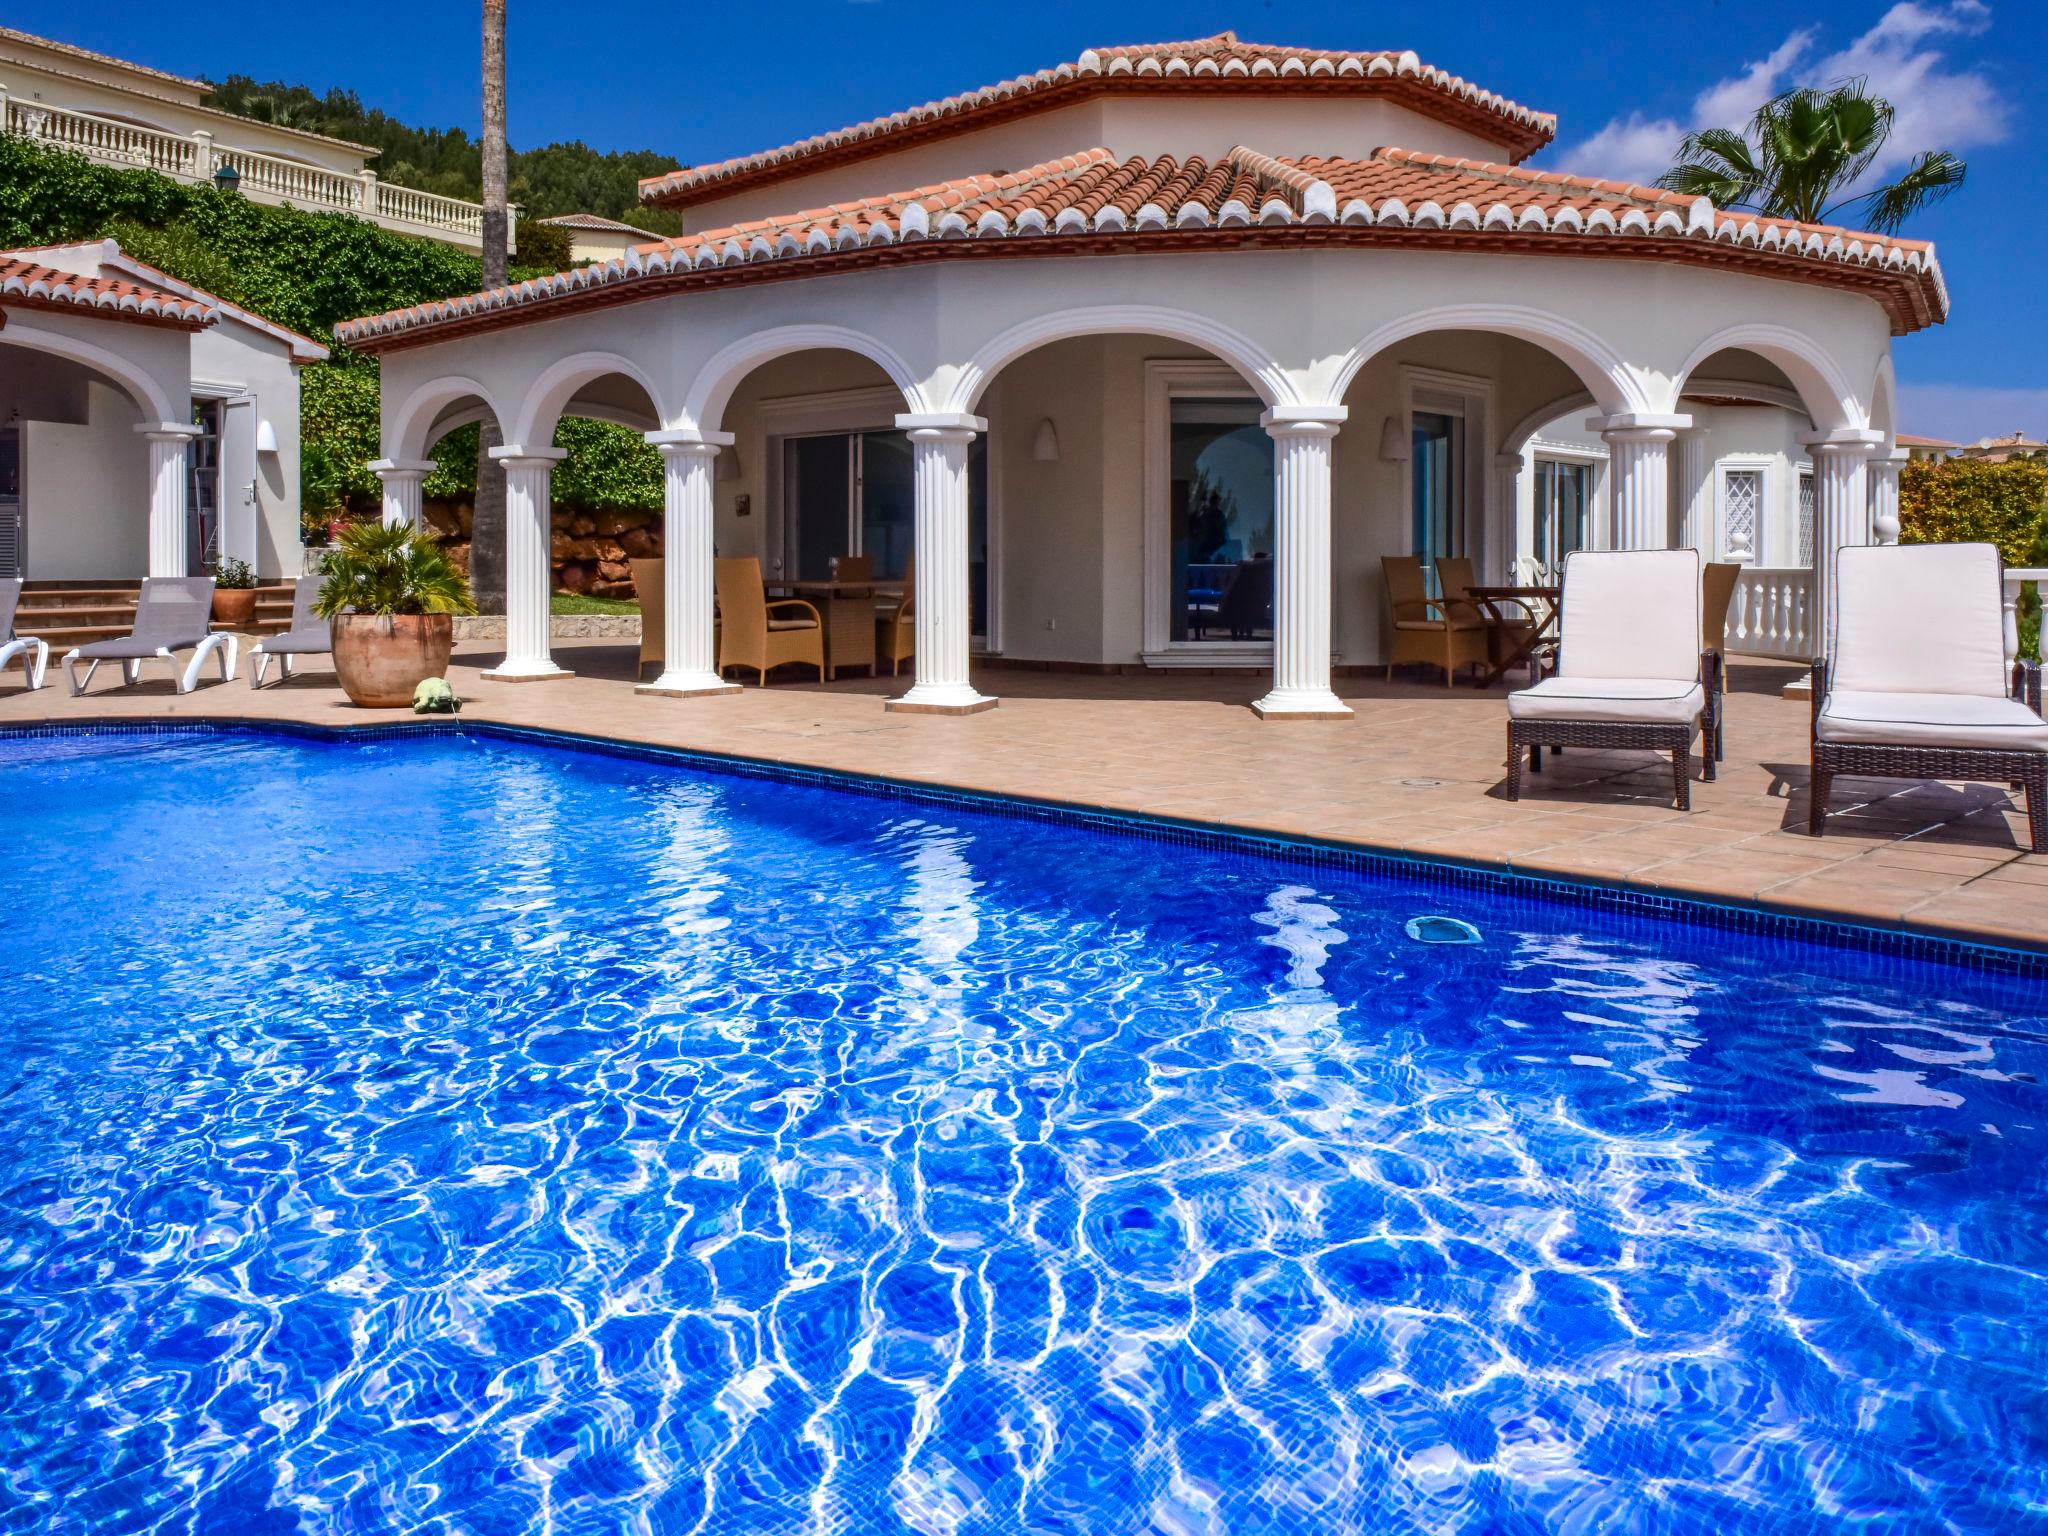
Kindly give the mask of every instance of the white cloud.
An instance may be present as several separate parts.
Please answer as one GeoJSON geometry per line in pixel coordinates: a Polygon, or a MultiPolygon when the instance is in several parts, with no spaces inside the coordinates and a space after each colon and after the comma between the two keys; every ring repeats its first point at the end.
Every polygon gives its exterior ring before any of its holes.
{"type": "Polygon", "coordinates": [[[1957,0],[1931,5],[1899,0],[1871,28],[1834,53],[1816,54],[1814,28],[1795,29],[1774,51],[1700,91],[1684,118],[1650,118],[1637,111],[1611,121],[1592,136],[1557,153],[1558,166],[1577,173],[1648,183],[1670,167],[1685,132],[1710,127],[1742,128],[1765,99],[1796,84],[1824,85],[1856,75],[1868,78],[1872,92],[1892,102],[1898,112],[1894,132],[1874,171],[1890,170],[1927,148],[1959,150],[2004,139],[2009,127],[2009,107],[1986,76],[1976,71],[1949,69],[1944,51],[1955,39],[1980,35],[1990,26],[1991,12],[1980,0],[1957,0]]]}
{"type": "Polygon", "coordinates": [[[2007,388],[1946,384],[1921,384],[1902,380],[1899,385],[1898,431],[1968,443],[2021,430],[2037,441],[2048,437],[2048,388],[2007,388]]]}

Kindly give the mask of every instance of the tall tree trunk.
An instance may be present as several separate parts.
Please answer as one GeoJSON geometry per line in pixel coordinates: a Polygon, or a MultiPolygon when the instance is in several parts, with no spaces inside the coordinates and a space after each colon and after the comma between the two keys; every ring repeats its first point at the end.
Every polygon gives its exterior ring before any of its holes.
{"type": "MultiPolygon", "coordinates": [[[[485,289],[503,286],[508,280],[509,215],[507,178],[506,101],[504,52],[505,0],[483,0],[481,93],[482,283],[485,289]]],[[[506,490],[504,468],[488,452],[503,443],[499,424],[488,414],[480,427],[470,562],[471,585],[480,611],[498,615],[505,611],[506,572],[505,559],[506,490]]]]}

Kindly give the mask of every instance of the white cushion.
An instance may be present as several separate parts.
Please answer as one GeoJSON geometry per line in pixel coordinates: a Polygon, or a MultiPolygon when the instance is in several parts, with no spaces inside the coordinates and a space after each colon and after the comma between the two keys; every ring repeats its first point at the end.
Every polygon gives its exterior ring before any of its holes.
{"type": "Polygon", "coordinates": [[[2004,699],[2007,690],[2002,621],[2001,566],[1997,549],[1988,543],[1842,547],[1836,557],[1835,631],[1829,687],[1853,693],[1945,694],[2004,699]]]}
{"type": "Polygon", "coordinates": [[[1616,678],[1600,679],[1553,677],[1507,697],[1509,712],[1512,719],[1683,724],[1695,720],[1703,710],[1705,698],[1701,684],[1669,680],[1616,678]]]}
{"type": "MultiPolygon", "coordinates": [[[[1446,627],[1445,622],[1440,620],[1396,620],[1393,626],[1396,630],[1443,633],[1446,627]]],[[[1448,627],[1457,632],[1477,632],[1486,627],[1481,620],[1454,618],[1448,627]]]]}
{"type": "Polygon", "coordinates": [[[2048,750],[2048,724],[2019,701],[1975,695],[1831,690],[1815,726],[1820,739],[1829,742],[1938,747],[1986,750],[2048,750]]]}
{"type": "Polygon", "coordinates": [[[815,620],[799,618],[793,619],[771,619],[767,626],[770,631],[808,630],[818,628],[815,620]]]}
{"type": "Polygon", "coordinates": [[[1691,549],[1575,552],[1567,556],[1562,582],[1559,675],[1566,678],[1664,678],[1689,681],[1697,678],[1701,648],[1701,580],[1697,554],[1691,549]]]}

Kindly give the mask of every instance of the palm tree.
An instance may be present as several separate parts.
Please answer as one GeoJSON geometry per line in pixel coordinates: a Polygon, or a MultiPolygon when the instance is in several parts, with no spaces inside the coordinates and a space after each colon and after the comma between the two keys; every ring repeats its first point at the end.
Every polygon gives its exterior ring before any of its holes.
{"type": "MultiPolygon", "coordinates": [[[[482,7],[481,263],[483,288],[502,287],[508,280],[508,238],[506,104],[504,48],[506,0],[483,0],[482,7]]],[[[469,571],[480,607],[487,613],[503,613],[506,581],[505,562],[506,489],[503,467],[488,452],[503,442],[497,421],[487,413],[480,427],[469,571]]]]}
{"type": "Polygon", "coordinates": [[[1800,87],[1777,96],[1760,107],[1746,133],[1714,128],[1689,134],[1680,146],[1677,164],[1656,183],[1669,190],[1708,197],[1720,208],[1744,208],[1813,225],[1832,222],[1843,210],[1861,207],[1857,222],[1874,233],[1895,234],[1907,218],[1961,187],[1967,170],[1963,161],[1945,149],[1921,152],[1897,179],[1868,190],[1856,190],[1892,132],[1896,116],[1891,102],[1871,95],[1860,77],[1828,87],[1800,87]]]}

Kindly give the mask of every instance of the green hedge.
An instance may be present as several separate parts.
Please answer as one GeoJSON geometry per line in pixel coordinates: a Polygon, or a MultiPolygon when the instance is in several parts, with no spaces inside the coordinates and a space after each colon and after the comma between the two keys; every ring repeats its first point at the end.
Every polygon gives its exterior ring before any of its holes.
{"type": "MultiPolygon", "coordinates": [[[[565,417],[556,428],[552,445],[567,450],[567,457],[556,465],[551,481],[552,498],[558,504],[594,510],[656,508],[663,506],[663,464],[659,452],[645,443],[639,432],[612,423],[565,417]]],[[[437,468],[424,482],[423,495],[439,499],[465,499],[474,493],[478,430],[473,424],[450,433],[430,451],[437,468]]]]}
{"type": "MultiPolygon", "coordinates": [[[[137,259],[303,334],[327,340],[335,323],[358,316],[477,290],[482,280],[479,258],[455,247],[395,233],[349,215],[270,207],[208,186],[188,186],[152,171],[114,169],[18,137],[0,135],[0,248],[113,237],[137,259]]],[[[336,349],[330,362],[302,369],[302,511],[315,520],[341,509],[367,511],[379,504],[381,489],[366,463],[379,456],[379,374],[375,360],[336,349]]],[[[660,456],[624,428],[579,421],[565,423],[556,440],[572,455],[556,471],[557,497],[596,508],[661,505],[660,456]]],[[[521,224],[521,242],[549,264],[512,269],[515,280],[560,269],[566,232],[521,224]]],[[[473,486],[474,430],[466,435],[471,463],[449,495],[473,486]]],[[[461,448],[444,445],[436,460],[448,464],[461,448]]]]}
{"type": "MultiPolygon", "coordinates": [[[[1916,461],[1903,467],[1900,478],[1901,542],[1989,542],[1998,546],[2007,566],[2048,567],[2048,462],[2035,458],[1993,463],[1978,460],[1916,461]]],[[[2022,654],[2035,654],[2041,635],[2042,593],[2024,591],[2018,617],[2022,654]]]]}

